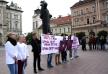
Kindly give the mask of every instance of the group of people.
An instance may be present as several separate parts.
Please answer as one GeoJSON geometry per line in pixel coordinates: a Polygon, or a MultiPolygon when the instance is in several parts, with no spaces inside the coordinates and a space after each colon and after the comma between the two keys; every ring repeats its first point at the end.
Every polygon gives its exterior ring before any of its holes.
{"type": "MultiPolygon", "coordinates": [[[[58,55],[62,54],[61,55],[61,59],[64,64],[67,60],[67,51],[69,51],[69,58],[72,59],[79,57],[78,56],[77,52],[79,47],[79,42],[78,37],[74,36],[76,35],[71,36],[72,35],[68,36],[68,39],[66,39],[66,36],[63,36],[63,40],[60,41],[59,50],[59,54],[56,55],[57,58],[57,56],[60,57],[58,55]]],[[[59,62],[56,62],[56,64],[59,64],[59,62]]]]}
{"type": "MultiPolygon", "coordinates": [[[[6,56],[6,63],[10,71],[10,74],[25,74],[25,69],[27,65],[27,60],[29,56],[28,50],[26,42],[26,37],[23,35],[21,35],[17,36],[14,32],[13,34],[12,32],[7,35],[7,40],[5,44],[6,56]]],[[[56,53],[55,58],[55,64],[58,65],[62,63],[66,63],[67,61],[67,53],[69,50],[69,58],[72,59],[77,58],[78,56],[77,52],[79,47],[79,44],[78,37],[74,36],[76,35],[71,36],[70,34],[66,40],[66,36],[64,34],[63,36],[63,40],[60,41],[60,44],[58,49],[59,51],[60,52],[56,53]]],[[[32,33],[32,37],[31,42],[33,57],[33,65],[34,73],[37,73],[37,68],[40,71],[44,71],[44,70],[41,66],[41,38],[39,39],[37,38],[36,33],[32,33]]],[[[52,68],[53,67],[52,62],[52,58],[53,54],[51,53],[52,54],[48,54],[47,61],[47,66],[48,68],[52,68]]]]}
{"type": "Polygon", "coordinates": [[[12,32],[7,35],[7,40],[5,44],[6,58],[6,63],[9,69],[10,73],[11,74],[25,74],[25,69],[27,65],[27,60],[29,56],[29,55],[26,43],[26,37],[23,35],[21,35],[17,36],[14,32],[13,34],[12,32]]]}
{"type": "Polygon", "coordinates": [[[99,37],[95,37],[94,35],[90,35],[87,43],[87,38],[85,36],[81,38],[83,39],[80,40],[82,46],[82,50],[85,51],[87,50],[86,46],[88,42],[89,50],[107,50],[105,48],[105,44],[107,44],[108,43],[108,39],[103,36],[99,37]]]}
{"type": "MultiPolygon", "coordinates": [[[[70,59],[73,59],[78,57],[77,51],[78,51],[79,46],[79,42],[78,37],[74,36],[76,35],[70,36],[72,35],[68,36],[67,40],[65,35],[61,35],[63,36],[63,40],[60,41],[59,50],[58,48],[59,52],[57,54],[56,52],[55,59],[55,64],[58,65],[62,63],[66,63],[67,61],[67,51],[69,51],[69,55],[70,59]]],[[[39,40],[38,37],[37,38],[36,33],[32,33],[32,38],[31,43],[30,43],[32,47],[33,57],[33,65],[34,73],[37,73],[37,69],[40,71],[44,71],[44,70],[41,66],[41,37],[39,40]]],[[[53,67],[52,63],[53,53],[51,53],[47,55],[47,66],[48,68],[52,68],[53,67]]],[[[51,33],[47,33],[47,35],[51,35],[51,33]]]]}

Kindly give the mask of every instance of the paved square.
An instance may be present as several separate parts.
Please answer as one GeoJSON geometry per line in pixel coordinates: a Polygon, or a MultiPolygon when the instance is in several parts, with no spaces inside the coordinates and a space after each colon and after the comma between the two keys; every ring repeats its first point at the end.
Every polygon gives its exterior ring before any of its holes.
{"type": "MultiPolygon", "coordinates": [[[[106,51],[107,52],[103,51],[88,51],[82,52],[84,51],[79,50],[79,55],[80,57],[76,59],[71,60],[65,64],[60,64],[62,65],[55,66],[54,60],[55,56],[53,54],[53,62],[54,68],[48,69],[47,67],[47,63],[46,65],[47,61],[47,56],[42,56],[41,61],[42,65],[42,69],[43,68],[46,70],[42,72],[38,72],[38,74],[108,74],[108,52],[106,51]]],[[[1,48],[0,46],[0,74],[9,74],[9,72],[7,67],[5,63],[5,53],[4,48],[1,48]]],[[[30,56],[28,60],[28,65],[26,69],[26,74],[34,74],[33,71],[32,63],[33,61],[31,50],[31,48],[29,45],[30,51],[29,49],[30,55],[30,56]]]]}

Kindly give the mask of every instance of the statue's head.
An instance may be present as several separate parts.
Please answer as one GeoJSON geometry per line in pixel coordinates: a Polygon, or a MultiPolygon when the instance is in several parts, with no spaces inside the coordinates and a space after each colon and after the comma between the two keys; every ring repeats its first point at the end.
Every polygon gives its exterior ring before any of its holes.
{"type": "Polygon", "coordinates": [[[40,7],[41,6],[46,8],[48,4],[44,1],[41,1],[40,3],[40,7]]]}

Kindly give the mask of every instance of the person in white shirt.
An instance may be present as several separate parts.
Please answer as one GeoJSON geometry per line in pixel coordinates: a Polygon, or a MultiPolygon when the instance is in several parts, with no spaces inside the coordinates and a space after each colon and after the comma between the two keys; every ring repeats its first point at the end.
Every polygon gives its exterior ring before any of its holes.
{"type": "Polygon", "coordinates": [[[17,68],[18,70],[17,65],[17,50],[16,46],[17,44],[17,40],[16,42],[17,37],[15,33],[10,32],[7,36],[7,40],[5,44],[6,58],[6,63],[8,66],[10,73],[11,74],[17,74],[18,71],[17,68]]]}
{"type": "Polygon", "coordinates": [[[75,34],[71,37],[73,42],[72,43],[72,58],[70,59],[73,59],[79,57],[78,54],[78,49],[80,45],[79,42],[78,38],[75,34]]]}
{"type": "Polygon", "coordinates": [[[27,59],[29,55],[28,52],[27,45],[25,43],[26,40],[24,35],[20,35],[18,39],[17,45],[18,55],[17,57],[18,61],[18,74],[24,74],[24,69],[27,64],[27,59]]]}

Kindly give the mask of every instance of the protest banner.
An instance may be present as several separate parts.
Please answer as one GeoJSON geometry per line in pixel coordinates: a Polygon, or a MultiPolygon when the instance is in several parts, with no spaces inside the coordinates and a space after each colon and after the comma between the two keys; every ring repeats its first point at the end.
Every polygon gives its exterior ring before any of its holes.
{"type": "Polygon", "coordinates": [[[42,34],[41,37],[41,54],[43,55],[53,53],[58,53],[59,51],[59,45],[61,39],[62,41],[63,37],[59,36],[49,35],[42,34]]]}

